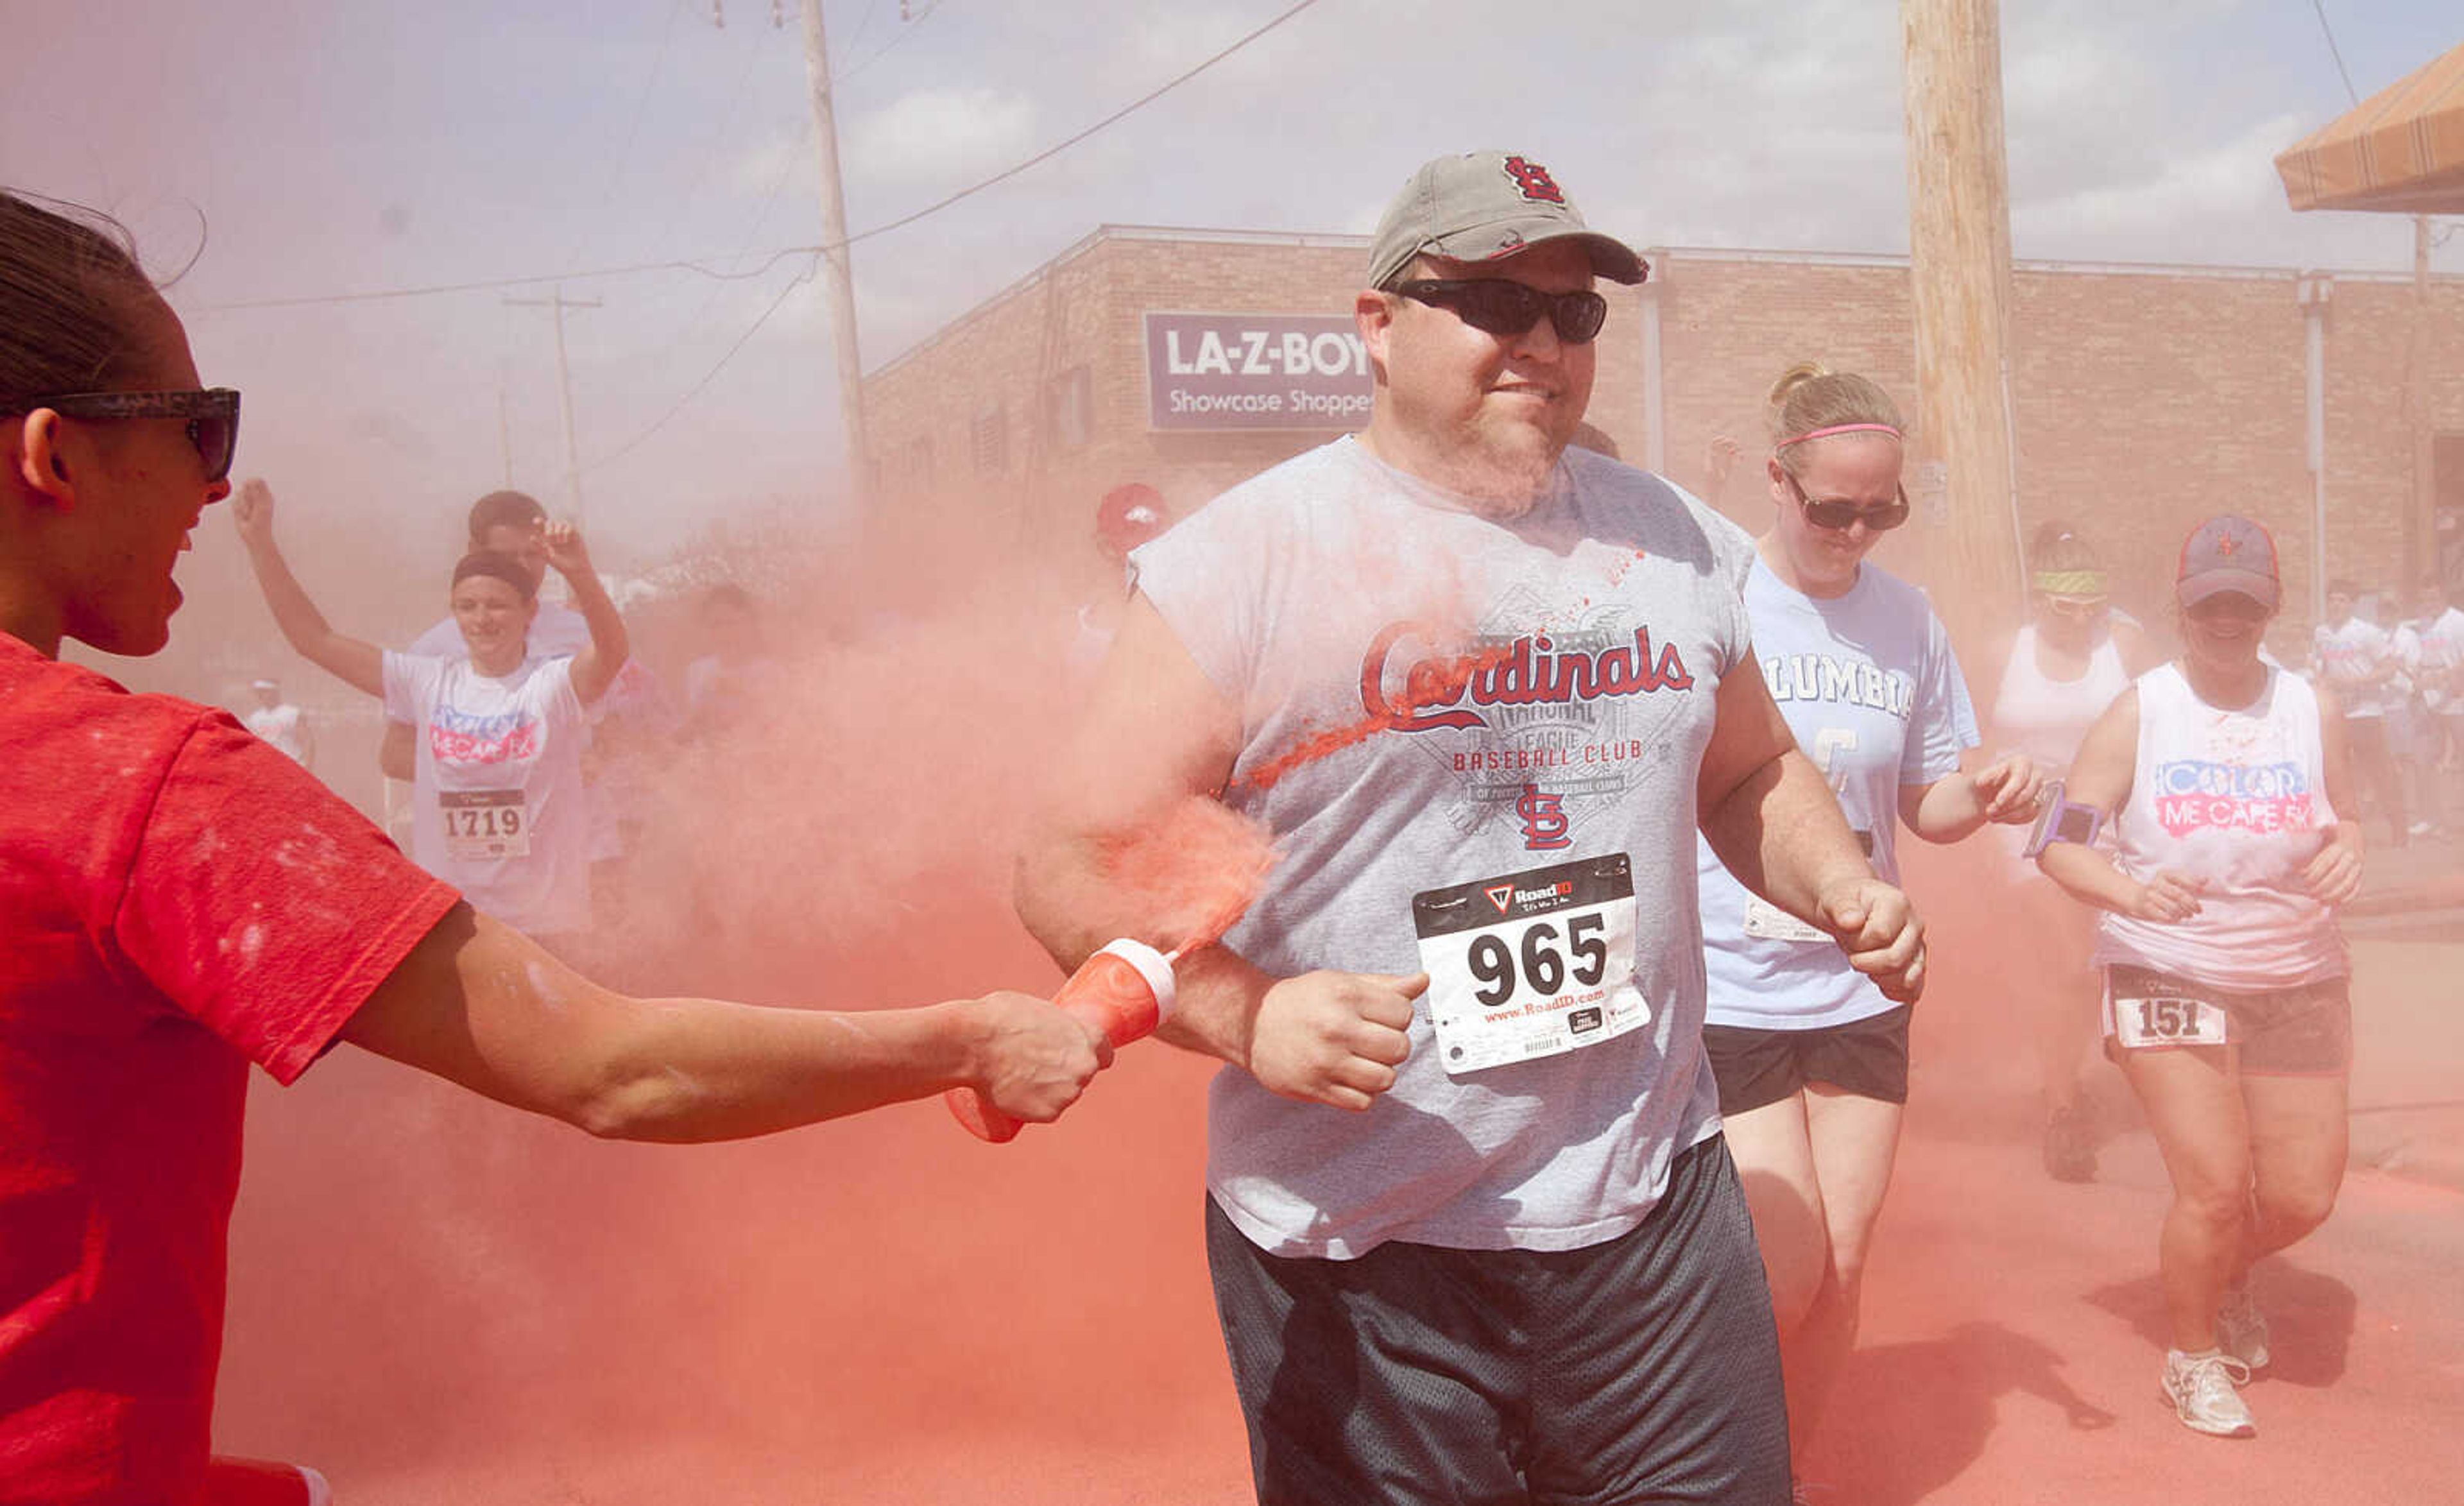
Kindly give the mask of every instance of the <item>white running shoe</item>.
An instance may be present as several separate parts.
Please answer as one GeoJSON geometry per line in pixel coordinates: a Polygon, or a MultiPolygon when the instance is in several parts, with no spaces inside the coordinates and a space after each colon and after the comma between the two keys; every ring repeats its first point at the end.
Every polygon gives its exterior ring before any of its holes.
{"type": "Polygon", "coordinates": [[[2251,1377],[2248,1365],[2217,1349],[2194,1356],[2173,1349],[2168,1351],[2160,1384],[2164,1395],[2173,1405],[2182,1423],[2195,1430],[2221,1437],[2254,1437],[2256,1431],[2254,1417],[2234,1387],[2251,1377]]]}
{"type": "Polygon", "coordinates": [[[2268,1324],[2248,1284],[2225,1291],[2216,1319],[2217,1344],[2224,1354],[2254,1370],[2266,1367],[2271,1358],[2268,1324]]]}

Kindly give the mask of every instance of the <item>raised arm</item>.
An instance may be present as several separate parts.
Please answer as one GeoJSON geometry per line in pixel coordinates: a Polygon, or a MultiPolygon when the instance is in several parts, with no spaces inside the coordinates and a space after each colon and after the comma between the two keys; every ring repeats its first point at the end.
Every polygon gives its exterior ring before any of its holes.
{"type": "MultiPolygon", "coordinates": [[[[1146,597],[1133,596],[1065,762],[1069,781],[1045,803],[1018,864],[1014,894],[1021,919],[1062,965],[1072,968],[1112,937],[1136,934],[1138,898],[1108,881],[1102,855],[1111,840],[1139,830],[1179,800],[1221,793],[1236,758],[1239,719],[1146,597]]],[[[1359,1110],[1395,1082],[1394,1068],[1405,1058],[1413,998],[1427,980],[1323,970],[1278,979],[1219,945],[1198,950],[1176,964],[1177,1002],[1161,1038],[1243,1068],[1272,1092],[1359,1110]]]]}
{"type": "Polygon", "coordinates": [[[384,696],[383,652],[378,646],[335,631],[294,576],[275,543],[274,526],[275,498],[261,477],[244,481],[232,505],[232,515],[259,586],[282,633],[293,648],[304,657],[365,693],[384,696]]]}
{"type": "Polygon", "coordinates": [[[1015,1118],[1049,1122],[1073,1101],[1111,1054],[1100,1031],[1040,999],[1013,992],[916,1008],[842,1012],[763,1008],[700,999],[634,999],[602,987],[568,968],[528,938],[463,905],[451,912],[365,1001],[341,1032],[343,1039],[518,1108],[559,1118],[603,1138],[684,1143],[752,1137],[968,1085],[1015,1118]]]}
{"type": "Polygon", "coordinates": [[[1903,894],[1876,877],[1822,775],[1798,747],[1749,654],[1719,685],[1717,721],[1698,779],[1698,817],[1704,836],[1738,881],[1773,904],[1833,934],[1857,970],[1867,974],[1891,998],[1912,1002],[1922,990],[1925,967],[1922,926],[1903,894]]]}
{"type": "Polygon", "coordinates": [[[605,693],[625,665],[629,653],[628,633],[617,609],[592,567],[579,529],[567,522],[541,522],[542,540],[550,565],[567,580],[574,602],[588,628],[590,643],[575,656],[569,673],[576,695],[584,705],[593,704],[605,693]]]}

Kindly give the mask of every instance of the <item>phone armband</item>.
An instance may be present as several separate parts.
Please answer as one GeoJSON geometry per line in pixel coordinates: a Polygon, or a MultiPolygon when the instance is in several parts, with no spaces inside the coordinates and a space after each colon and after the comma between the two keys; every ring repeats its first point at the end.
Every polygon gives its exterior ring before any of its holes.
{"type": "Polygon", "coordinates": [[[2032,860],[2057,842],[2092,845],[2103,827],[2104,812],[2097,807],[2071,803],[2065,798],[2063,782],[2056,781],[2047,784],[2040,808],[2022,853],[2032,860]]]}

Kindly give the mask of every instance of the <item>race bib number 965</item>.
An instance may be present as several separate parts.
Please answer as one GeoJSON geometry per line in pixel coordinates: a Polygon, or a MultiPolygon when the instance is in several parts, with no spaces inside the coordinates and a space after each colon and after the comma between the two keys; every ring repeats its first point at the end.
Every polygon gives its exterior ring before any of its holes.
{"type": "Polygon", "coordinates": [[[1650,1020],[1649,1007],[1634,985],[1635,924],[1634,895],[1628,860],[1622,853],[1480,880],[1414,896],[1413,912],[1421,962],[1431,980],[1428,995],[1442,1064],[1453,1074],[1569,1052],[1623,1034],[1650,1020]]]}

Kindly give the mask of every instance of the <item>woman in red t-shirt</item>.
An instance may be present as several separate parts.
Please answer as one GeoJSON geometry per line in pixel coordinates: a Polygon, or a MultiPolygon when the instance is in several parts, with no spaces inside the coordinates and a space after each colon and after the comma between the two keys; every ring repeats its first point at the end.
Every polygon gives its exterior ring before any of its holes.
{"type": "Polygon", "coordinates": [[[747,1137],[971,1085],[1014,1117],[1048,1121],[1072,1102],[1110,1052],[1097,1029],[1016,992],[861,1016],[692,1000],[637,1001],[596,986],[407,862],[360,815],[224,713],[168,697],[131,695],[101,675],[56,660],[64,638],[121,655],[157,653],[180,600],[171,570],[205,508],[228,496],[239,394],[202,388],[181,324],[116,237],[80,219],[0,191],[0,762],[11,783],[0,808],[0,1501],[193,1503],[232,1499],[209,1466],[210,1402],[221,1330],[225,1229],[236,1182],[248,1063],[288,1083],[341,1039],[602,1136],[674,1141],[747,1137]]]}

